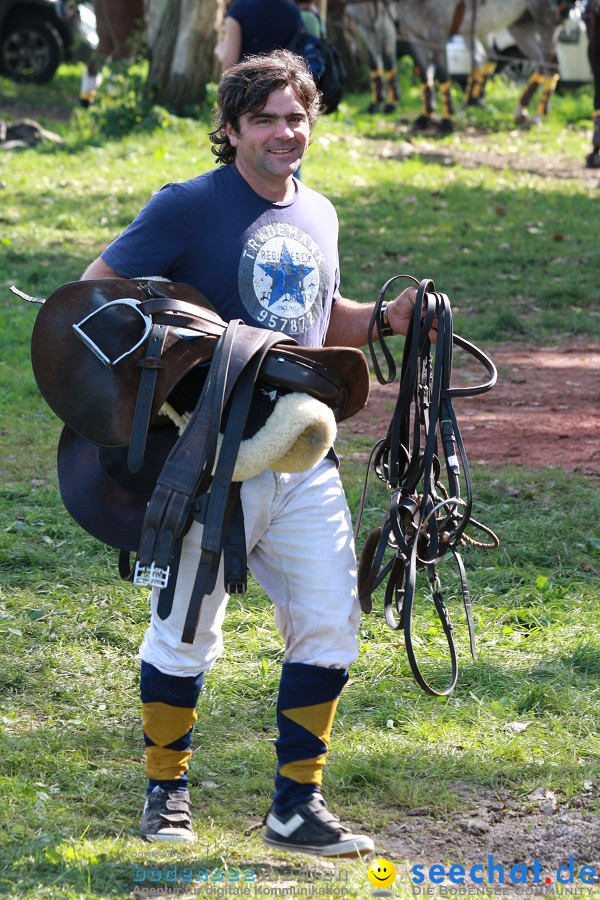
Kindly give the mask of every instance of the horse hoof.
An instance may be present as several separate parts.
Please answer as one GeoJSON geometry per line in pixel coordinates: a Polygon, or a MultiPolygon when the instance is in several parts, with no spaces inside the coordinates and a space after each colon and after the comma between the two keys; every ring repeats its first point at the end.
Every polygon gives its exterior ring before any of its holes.
{"type": "Polygon", "coordinates": [[[528,123],[528,110],[525,108],[520,106],[516,106],[514,112],[514,120],[516,125],[523,125],[528,123]]]}
{"type": "Polygon", "coordinates": [[[586,157],[586,168],[599,169],[600,167],[600,151],[595,150],[586,157]]]}
{"type": "Polygon", "coordinates": [[[395,103],[387,103],[384,105],[383,112],[385,114],[391,114],[396,112],[397,107],[395,103]]]}
{"type": "Polygon", "coordinates": [[[423,114],[416,119],[412,127],[412,131],[416,133],[422,132],[426,132],[431,130],[433,126],[433,121],[430,117],[423,114]]]}
{"type": "Polygon", "coordinates": [[[369,106],[368,105],[367,112],[368,114],[373,115],[379,113],[380,109],[380,105],[381,104],[372,102],[369,106]]]}
{"type": "Polygon", "coordinates": [[[454,131],[453,120],[445,118],[439,122],[437,126],[437,130],[440,135],[451,135],[454,131]]]}

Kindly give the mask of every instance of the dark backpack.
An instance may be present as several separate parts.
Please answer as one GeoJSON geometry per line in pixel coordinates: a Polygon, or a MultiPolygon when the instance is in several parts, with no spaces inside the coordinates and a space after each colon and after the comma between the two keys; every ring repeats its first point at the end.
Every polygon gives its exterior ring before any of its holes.
{"type": "Polygon", "coordinates": [[[303,30],[294,37],[288,49],[304,57],[309,66],[319,90],[323,97],[322,104],[323,111],[327,114],[336,110],[343,96],[346,73],[340,55],[334,46],[324,37],[314,37],[303,30]]]}

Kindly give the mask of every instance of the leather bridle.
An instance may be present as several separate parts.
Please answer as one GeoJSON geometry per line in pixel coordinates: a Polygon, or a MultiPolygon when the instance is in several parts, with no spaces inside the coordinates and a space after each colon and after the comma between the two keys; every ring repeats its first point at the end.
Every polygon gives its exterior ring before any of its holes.
{"type": "Polygon", "coordinates": [[[362,610],[371,612],[373,592],[386,581],[384,604],[386,622],[393,629],[403,628],[408,659],[416,681],[423,690],[434,696],[448,695],[455,687],[458,671],[452,625],[437,572],[437,565],[450,550],[458,569],[472,655],[475,659],[474,625],[465,568],[458,548],[468,544],[495,549],[500,542],[490,529],[472,518],[472,485],[466,454],[453,406],[453,398],[482,394],[494,386],[497,376],[494,364],[484,352],[454,333],[449,297],[436,291],[432,280],[418,281],[411,276],[399,275],[389,278],[380,291],[369,325],[369,347],[375,373],[381,384],[391,384],[396,378],[396,363],[382,335],[380,310],[389,286],[399,279],[409,279],[418,286],[413,315],[405,341],[397,400],[387,434],[373,447],[356,522],[355,539],[362,519],[370,468],[392,493],[382,526],[371,531],[364,544],[358,570],[358,590],[362,610]],[[425,570],[434,606],[449,646],[452,676],[446,688],[440,691],[428,684],[417,662],[412,631],[412,620],[418,571],[425,570]],[[453,344],[463,349],[485,367],[490,378],[484,383],[468,387],[450,387],[453,344]],[[469,524],[486,534],[488,542],[476,541],[465,533],[469,524]],[[387,367],[387,376],[383,374],[375,350],[375,330],[387,367]],[[432,346],[431,329],[437,332],[437,341],[432,346]]]}

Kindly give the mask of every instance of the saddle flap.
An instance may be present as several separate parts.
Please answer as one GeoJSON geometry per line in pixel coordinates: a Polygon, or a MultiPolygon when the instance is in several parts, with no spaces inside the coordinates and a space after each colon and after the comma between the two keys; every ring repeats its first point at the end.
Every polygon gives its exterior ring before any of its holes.
{"type": "MultiPolygon", "coordinates": [[[[207,307],[210,330],[214,330],[215,314],[207,299],[199,292],[186,285],[140,279],[104,279],[68,283],[55,290],[40,308],[32,331],[31,352],[33,372],[44,399],[63,422],[88,440],[103,446],[121,446],[129,443],[141,370],[139,365],[145,354],[145,345],[151,329],[151,319],[142,310],[142,302],[160,295],[178,298],[198,308],[207,307]]],[[[171,329],[165,343],[164,360],[168,362],[169,373],[159,372],[157,392],[168,392],[170,378],[211,355],[215,336],[192,342],[181,341],[171,329]]],[[[158,400],[153,406],[154,416],[160,404],[158,400]]]]}

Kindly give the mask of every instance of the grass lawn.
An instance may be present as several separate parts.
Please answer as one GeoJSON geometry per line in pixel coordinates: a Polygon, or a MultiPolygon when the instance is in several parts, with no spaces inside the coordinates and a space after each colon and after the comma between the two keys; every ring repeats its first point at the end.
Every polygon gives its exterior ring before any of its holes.
{"type": "MultiPolygon", "coordinates": [[[[0,817],[0,892],[12,898],[147,897],[152,866],[162,875],[176,862],[180,895],[187,896],[183,871],[208,872],[204,893],[234,886],[318,887],[339,886],[352,899],[371,893],[365,861],[338,864],[284,856],[266,849],[260,840],[260,822],[269,805],[274,770],[275,708],[282,649],[268,601],[253,581],[245,598],[232,598],[226,621],[226,653],[208,677],[199,703],[191,777],[198,842],[190,850],[156,850],[137,837],[145,782],[138,696],[137,650],[149,619],[146,592],[118,580],[115,553],[81,531],[62,507],[54,468],[60,425],[40,396],[30,368],[29,342],[37,307],[13,297],[10,284],[41,298],[80,273],[163,183],[191,177],[214,165],[206,136],[209,118],[177,120],[165,110],[138,107],[132,79],[95,110],[68,112],[77,95],[78,70],[66,66],[46,88],[18,87],[0,78],[0,115],[27,108],[64,141],[0,155],[0,432],[2,436],[0,527],[0,781],[4,800],[0,817]]],[[[411,896],[407,870],[428,857],[428,846],[416,845],[412,856],[393,856],[393,834],[419,809],[440,828],[460,816],[466,801],[492,792],[524,809],[535,790],[551,791],[559,810],[580,809],[592,828],[600,813],[598,572],[600,568],[597,482],[556,470],[474,465],[475,514],[501,537],[498,551],[470,549],[465,554],[475,608],[478,659],[469,658],[455,575],[446,563],[439,569],[457,627],[460,662],[459,686],[450,698],[432,699],[415,686],[398,633],[386,628],[381,607],[361,620],[360,654],[339,707],[324,787],[335,813],[374,834],[379,854],[388,854],[400,872],[393,896],[411,896]]],[[[547,123],[522,133],[512,127],[513,87],[499,79],[490,89],[487,109],[460,114],[456,134],[438,141],[439,150],[467,157],[476,135],[482,165],[443,164],[431,155],[431,139],[411,137],[405,124],[418,110],[418,87],[403,70],[403,118],[367,117],[365,97],[350,96],[337,114],[319,122],[302,178],[332,199],[340,213],[342,292],[347,296],[373,300],[384,280],[400,271],[432,278],[456,306],[456,330],[472,341],[560,345],[574,338],[598,341],[599,201],[586,181],[538,172],[544,159],[582,167],[591,134],[591,95],[586,89],[556,97],[547,123]],[[535,160],[534,170],[485,164],[485,154],[535,160]]],[[[427,672],[443,680],[448,670],[444,636],[421,597],[414,622],[427,672]]],[[[366,449],[349,433],[339,444],[344,484],[355,512],[365,473],[354,452],[366,449]]],[[[385,500],[372,493],[364,529],[380,522],[385,500]]]]}

